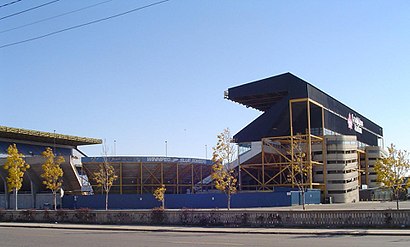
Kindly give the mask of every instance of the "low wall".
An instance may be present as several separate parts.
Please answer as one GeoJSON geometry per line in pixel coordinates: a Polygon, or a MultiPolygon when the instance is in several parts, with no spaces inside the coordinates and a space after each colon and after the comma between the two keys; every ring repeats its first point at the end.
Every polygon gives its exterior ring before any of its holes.
{"type": "MultiPolygon", "coordinates": [[[[24,194],[22,193],[17,195],[18,203],[18,208],[21,209],[30,209],[34,208],[39,209],[48,209],[53,208],[53,194],[51,193],[38,193],[34,196],[31,194],[24,194]]],[[[15,205],[15,196],[13,193],[9,195],[5,194],[0,194],[0,208],[7,208],[7,200],[9,200],[9,207],[10,209],[14,209],[15,205]]],[[[61,202],[61,198],[60,194],[57,194],[57,207],[60,207],[62,203],[61,202]]]]}
{"type": "Polygon", "coordinates": [[[158,210],[130,211],[124,210],[104,211],[81,209],[77,210],[56,210],[58,211],[44,210],[39,211],[33,210],[24,210],[18,211],[4,210],[0,210],[0,222],[44,222],[103,224],[142,225],[164,225],[187,226],[199,226],[254,227],[295,227],[318,228],[339,228],[343,227],[358,228],[410,228],[410,210],[350,211],[352,210],[336,211],[276,211],[205,210],[158,210]]]}
{"type": "MultiPolygon", "coordinates": [[[[18,208],[22,209],[33,208],[33,196],[30,194],[18,194],[17,196],[17,200],[18,208]]],[[[15,209],[15,194],[10,194],[9,197],[9,207],[13,209],[14,207],[15,209]]]]}
{"type": "MultiPolygon", "coordinates": [[[[267,207],[284,206],[288,206],[300,203],[300,193],[297,191],[278,191],[276,192],[245,192],[232,195],[231,202],[231,208],[267,207]]],[[[227,207],[227,196],[222,193],[206,193],[202,194],[165,194],[165,207],[169,209],[194,208],[211,209],[227,207]]],[[[152,209],[161,205],[152,194],[109,194],[109,209],[152,209]]],[[[73,209],[80,208],[105,209],[105,195],[100,195],[88,196],[64,196],[62,204],[63,208],[73,209]]],[[[306,204],[320,204],[320,190],[313,190],[306,192],[306,204]]]]}
{"type": "Polygon", "coordinates": [[[7,207],[7,203],[6,196],[8,195],[4,194],[0,194],[0,208],[5,208],[7,207]]]}
{"type": "MultiPolygon", "coordinates": [[[[45,193],[41,194],[36,194],[36,208],[39,209],[52,209],[54,204],[54,198],[52,193],[45,193]]],[[[57,196],[56,197],[57,207],[60,208],[62,203],[61,202],[61,197],[59,193],[55,195],[57,196]]]]}

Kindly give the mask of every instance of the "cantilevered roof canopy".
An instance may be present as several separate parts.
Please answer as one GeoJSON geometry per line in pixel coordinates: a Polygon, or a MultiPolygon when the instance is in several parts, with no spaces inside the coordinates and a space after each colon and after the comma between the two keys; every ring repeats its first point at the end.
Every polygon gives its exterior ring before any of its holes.
{"type": "Polygon", "coordinates": [[[269,110],[274,105],[285,97],[292,98],[307,98],[306,82],[290,73],[285,73],[279,75],[246,84],[231,88],[225,93],[225,98],[249,107],[265,112],[269,110]]]}
{"type": "MultiPolygon", "coordinates": [[[[358,140],[369,145],[378,145],[378,138],[383,137],[383,131],[381,127],[357,112],[311,84],[290,73],[282,74],[248,83],[238,86],[230,88],[225,92],[225,98],[249,107],[262,111],[262,115],[260,116],[235,135],[234,138],[238,143],[243,142],[260,141],[263,137],[282,136],[290,135],[290,113],[289,104],[290,100],[299,99],[309,99],[316,102],[322,106],[325,111],[324,116],[325,128],[339,134],[350,135],[356,135],[358,140]],[[347,121],[349,115],[353,115],[363,122],[363,133],[359,133],[348,128],[347,121]]],[[[302,108],[295,108],[293,113],[293,127],[301,127],[296,130],[302,131],[306,130],[307,118],[302,108]]],[[[319,110],[318,115],[311,121],[311,125],[314,121],[316,125],[311,127],[316,129],[321,128],[322,116],[319,110]]]]}
{"type": "Polygon", "coordinates": [[[10,127],[0,126],[0,138],[4,138],[11,139],[37,142],[44,143],[54,143],[62,145],[75,146],[97,144],[101,144],[103,140],[99,139],[91,138],[74,136],[55,133],[46,132],[31,130],[10,127]]]}

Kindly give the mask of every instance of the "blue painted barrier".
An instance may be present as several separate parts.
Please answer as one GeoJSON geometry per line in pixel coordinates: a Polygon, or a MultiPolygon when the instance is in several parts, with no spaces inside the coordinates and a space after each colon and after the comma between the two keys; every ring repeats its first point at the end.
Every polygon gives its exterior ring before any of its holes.
{"type": "MultiPolygon", "coordinates": [[[[310,189],[305,192],[305,204],[319,204],[321,199],[321,197],[320,190],[314,189],[310,189]]],[[[301,191],[291,191],[291,205],[301,205],[302,203],[302,195],[301,191]]]]}
{"type": "MultiPolygon", "coordinates": [[[[288,206],[298,204],[300,200],[298,196],[298,191],[290,191],[290,189],[272,192],[243,192],[232,195],[231,202],[231,208],[265,207],[288,206]]],[[[207,193],[203,194],[165,194],[165,207],[170,209],[191,208],[227,208],[227,196],[222,193],[207,193]]],[[[151,209],[162,205],[150,194],[109,194],[109,209],[151,209]]],[[[100,194],[99,195],[79,196],[67,195],[63,197],[62,207],[71,209],[80,208],[105,209],[105,196],[100,194]]],[[[306,192],[306,204],[316,204],[320,203],[320,190],[311,190],[306,192]]]]}

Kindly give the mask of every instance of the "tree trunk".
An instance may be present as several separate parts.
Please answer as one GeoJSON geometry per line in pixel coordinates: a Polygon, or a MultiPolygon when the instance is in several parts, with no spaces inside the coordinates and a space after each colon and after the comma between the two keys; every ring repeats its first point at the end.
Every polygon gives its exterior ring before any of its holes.
{"type": "Polygon", "coordinates": [[[108,210],[108,191],[106,191],[105,200],[105,210],[108,210]]]}
{"type": "Polygon", "coordinates": [[[18,191],[15,187],[13,190],[14,190],[15,198],[15,210],[18,210],[18,203],[17,205],[18,201],[17,199],[18,191]]]}
{"type": "Polygon", "coordinates": [[[230,205],[231,207],[230,203],[231,205],[231,194],[229,193],[226,195],[228,196],[227,209],[230,210],[230,205]]]}
{"type": "Polygon", "coordinates": [[[396,202],[397,210],[399,210],[399,193],[400,195],[399,191],[395,193],[396,198],[396,202]]]}
{"type": "Polygon", "coordinates": [[[301,193],[302,195],[302,207],[304,211],[305,209],[305,191],[303,188],[301,193]]]}
{"type": "Polygon", "coordinates": [[[56,195],[56,191],[53,191],[53,198],[54,210],[57,210],[57,204],[56,195]]]}

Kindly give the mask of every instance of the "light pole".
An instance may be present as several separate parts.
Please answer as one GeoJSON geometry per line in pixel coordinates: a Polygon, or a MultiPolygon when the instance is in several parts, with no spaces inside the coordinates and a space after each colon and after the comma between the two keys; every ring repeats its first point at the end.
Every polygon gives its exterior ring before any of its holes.
{"type": "Polygon", "coordinates": [[[56,154],[56,130],[54,130],[54,144],[53,142],[54,146],[53,144],[53,151],[55,156],[56,154]]]}
{"type": "Polygon", "coordinates": [[[114,156],[116,156],[116,140],[114,140],[114,156]]]}
{"type": "Polygon", "coordinates": [[[165,140],[165,157],[167,157],[167,140],[165,140]]]}
{"type": "Polygon", "coordinates": [[[207,145],[205,145],[205,158],[207,161],[207,145]]]}

